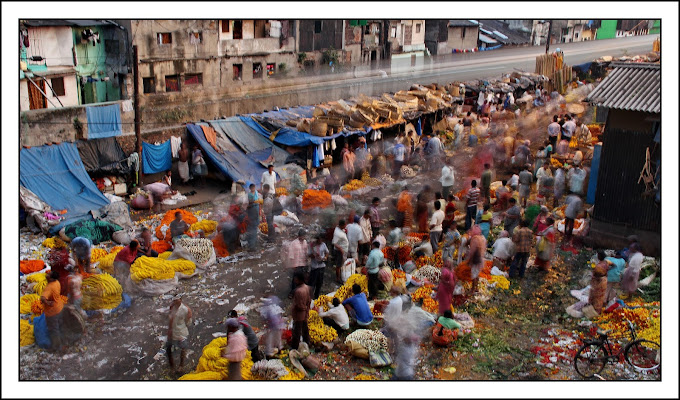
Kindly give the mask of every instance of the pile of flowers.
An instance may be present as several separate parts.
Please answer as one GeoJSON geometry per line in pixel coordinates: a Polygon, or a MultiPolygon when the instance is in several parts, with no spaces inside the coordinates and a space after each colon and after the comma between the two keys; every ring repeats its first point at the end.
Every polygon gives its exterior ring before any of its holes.
{"type": "Polygon", "coordinates": [[[349,182],[343,186],[343,190],[348,192],[357,190],[365,187],[366,185],[365,183],[359,180],[355,179],[354,179],[349,182]]]}
{"type": "MultiPolygon", "coordinates": [[[[227,345],[227,337],[218,337],[205,346],[196,368],[192,373],[186,374],[179,378],[179,380],[226,380],[228,377],[228,369],[229,361],[222,357],[222,351],[227,345]]],[[[241,373],[244,380],[252,380],[251,368],[253,364],[251,352],[247,350],[245,359],[241,362],[241,373]]]]}
{"type": "Polygon", "coordinates": [[[508,279],[501,275],[495,275],[491,277],[490,283],[496,283],[495,287],[498,288],[506,290],[509,289],[510,283],[508,279]]]}
{"type": "Polygon", "coordinates": [[[20,322],[20,345],[21,347],[30,345],[34,343],[35,341],[33,325],[30,324],[27,320],[21,319],[20,322]]]}
{"type": "MultiPolygon", "coordinates": [[[[404,244],[400,245],[397,251],[398,262],[402,265],[410,260],[410,254],[413,249],[409,246],[404,244]]],[[[395,256],[395,250],[391,247],[385,246],[382,250],[384,256],[386,260],[390,260],[390,261],[394,260],[395,256]]]]}
{"type": "Polygon", "coordinates": [[[559,329],[547,329],[547,337],[541,337],[538,345],[531,348],[531,352],[537,356],[536,364],[552,369],[552,374],[559,372],[559,368],[558,363],[571,365],[576,354],[582,343],[578,333],[559,329]]]}
{"type": "Polygon", "coordinates": [[[288,190],[284,187],[277,187],[275,190],[275,194],[277,197],[282,196],[288,196],[288,190]]]}
{"type": "MultiPolygon", "coordinates": [[[[44,306],[40,299],[38,297],[38,299],[34,301],[31,305],[31,312],[33,315],[33,317],[38,316],[42,314],[44,310],[44,306]]],[[[68,299],[67,296],[60,295],[61,300],[63,304],[64,304],[68,303],[68,299]]]]}
{"type": "Polygon", "coordinates": [[[326,295],[321,295],[315,300],[314,301],[314,306],[317,307],[317,306],[323,309],[323,311],[327,311],[329,310],[332,303],[332,298],[326,295]]]}
{"type": "Polygon", "coordinates": [[[386,350],[388,346],[388,341],[386,337],[380,331],[376,331],[367,329],[357,329],[346,337],[345,342],[346,343],[351,341],[359,344],[365,348],[369,351],[377,351],[382,349],[386,350]]]}
{"type": "Polygon", "coordinates": [[[105,249],[99,248],[93,248],[91,251],[91,259],[90,257],[91,263],[93,263],[97,262],[101,259],[107,255],[108,255],[108,253],[105,249]]]}
{"type": "Polygon", "coordinates": [[[90,276],[82,281],[82,309],[89,310],[112,309],[118,306],[122,300],[122,287],[116,279],[107,273],[103,273],[90,276]]]}
{"type": "Polygon", "coordinates": [[[186,275],[193,274],[197,265],[191,261],[183,259],[168,260],[158,257],[150,257],[142,256],[133,263],[130,268],[130,277],[135,282],[139,282],[144,279],[161,280],[172,279],[177,271],[186,275]]]}
{"type": "Polygon", "coordinates": [[[358,374],[352,379],[355,380],[377,380],[377,378],[373,376],[364,374],[358,374]]]}
{"type": "Polygon", "coordinates": [[[352,287],[355,283],[360,285],[362,292],[368,295],[368,279],[366,275],[360,274],[352,274],[348,279],[335,293],[334,297],[338,298],[341,302],[353,295],[352,287]]]}
{"type": "Polygon", "coordinates": [[[268,224],[265,222],[263,222],[259,224],[258,228],[260,232],[266,235],[267,233],[268,235],[268,224]]]}
{"type": "Polygon", "coordinates": [[[385,183],[393,183],[394,181],[394,180],[390,174],[384,174],[384,175],[380,177],[380,180],[385,183]]]}
{"type": "Polygon", "coordinates": [[[303,210],[307,210],[312,209],[316,207],[324,208],[329,207],[332,203],[332,198],[329,192],[323,190],[319,190],[307,189],[303,191],[302,202],[302,206],[303,210]]]}
{"type": "Polygon", "coordinates": [[[594,321],[601,329],[606,330],[611,329],[610,337],[618,338],[629,337],[630,333],[626,319],[631,321],[635,326],[638,338],[642,338],[660,343],[660,317],[659,302],[646,303],[640,302],[630,302],[627,307],[614,309],[612,312],[602,312],[594,321]]]}
{"type": "MultiPolygon", "coordinates": [[[[113,264],[116,256],[119,251],[123,249],[121,248],[123,247],[117,246],[110,250],[109,254],[99,260],[98,267],[101,270],[110,274],[113,274],[113,264]]],[[[156,243],[158,242],[153,242],[156,243]]]]}
{"type": "Polygon", "coordinates": [[[28,274],[40,271],[45,268],[45,262],[42,260],[20,260],[20,272],[24,274],[28,274]]]}
{"type": "Polygon", "coordinates": [[[217,226],[217,221],[206,219],[197,222],[191,225],[190,229],[192,232],[196,232],[202,230],[205,236],[212,234],[216,230],[217,226]]]}
{"type": "Polygon", "coordinates": [[[20,297],[20,314],[30,314],[32,311],[32,304],[37,301],[39,302],[40,300],[40,296],[36,294],[26,294],[20,297]]]}
{"type": "Polygon", "coordinates": [[[368,172],[364,172],[362,175],[361,181],[366,185],[375,187],[383,185],[382,184],[382,182],[378,179],[370,177],[370,175],[368,172]]]}
{"type": "Polygon", "coordinates": [[[323,342],[330,342],[334,340],[338,337],[337,332],[332,328],[324,324],[323,321],[316,311],[310,309],[308,320],[308,324],[311,344],[315,345],[319,345],[323,342]]]}
{"type": "Polygon", "coordinates": [[[151,244],[151,249],[159,253],[159,254],[172,249],[172,245],[168,242],[163,240],[158,240],[160,241],[156,241],[151,244]]]}
{"type": "Polygon", "coordinates": [[[439,304],[437,300],[430,298],[425,298],[422,305],[422,309],[431,313],[436,313],[438,312],[439,304]]]}
{"type": "Polygon", "coordinates": [[[34,283],[33,288],[32,286],[32,291],[38,295],[41,295],[42,291],[46,287],[47,283],[46,273],[42,272],[43,273],[35,273],[31,274],[26,277],[26,281],[29,283],[34,283]]]}
{"type": "Polygon", "coordinates": [[[428,279],[428,281],[435,284],[439,282],[441,275],[441,269],[434,267],[430,265],[425,265],[419,269],[413,274],[414,278],[419,280],[428,279]]]}
{"type": "Polygon", "coordinates": [[[425,284],[419,288],[413,293],[411,297],[413,302],[417,302],[421,300],[422,299],[431,298],[432,296],[434,285],[430,284],[425,284]]]}
{"type": "Polygon", "coordinates": [[[427,257],[422,257],[415,260],[416,268],[420,268],[426,265],[430,265],[440,269],[443,267],[442,252],[443,251],[439,250],[431,256],[427,257]]]}
{"type": "Polygon", "coordinates": [[[64,241],[57,237],[52,237],[45,239],[42,243],[43,247],[54,248],[68,248],[68,246],[64,241]]]}

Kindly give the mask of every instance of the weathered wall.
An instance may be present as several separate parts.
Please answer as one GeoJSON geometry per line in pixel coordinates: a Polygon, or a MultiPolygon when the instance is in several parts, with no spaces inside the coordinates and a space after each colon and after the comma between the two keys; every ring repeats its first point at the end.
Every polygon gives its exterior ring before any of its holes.
{"type": "Polygon", "coordinates": [[[469,49],[476,48],[477,44],[479,28],[470,26],[468,27],[460,27],[449,27],[447,47],[448,47],[449,52],[454,49],[469,49]],[[463,38],[463,32],[465,36],[463,38]]]}
{"type": "Polygon", "coordinates": [[[619,129],[623,130],[647,133],[651,133],[654,120],[660,120],[659,114],[611,109],[608,111],[607,124],[607,129],[610,130],[619,129]]]}
{"type": "MultiPolygon", "coordinates": [[[[76,117],[83,123],[83,137],[87,139],[87,120],[86,109],[87,105],[83,106],[77,106],[49,109],[31,110],[22,112],[20,118],[20,145],[25,146],[37,146],[52,142],[57,142],[72,141],[78,139],[73,123],[76,117]]],[[[121,106],[121,117],[123,134],[129,134],[134,136],[134,112],[123,112],[121,106]]],[[[97,105],[122,104],[122,100],[115,102],[102,103],[97,105]]]]}
{"type": "MultiPolygon", "coordinates": [[[[45,87],[48,100],[47,105],[47,109],[56,108],[61,108],[60,101],[65,107],[78,105],[78,89],[77,80],[75,75],[63,75],[65,95],[63,96],[56,96],[54,94],[47,85],[45,87]],[[57,101],[57,97],[58,97],[59,101],[57,101]]],[[[52,80],[59,76],[51,76],[45,79],[49,81],[51,86],[53,85],[52,80]]],[[[21,94],[23,99],[24,92],[26,97],[26,101],[28,101],[28,93],[22,91],[21,94]]],[[[26,108],[20,108],[23,110],[28,110],[28,103],[26,108]]],[[[27,82],[24,79],[23,82],[27,82]]]]}
{"type": "Polygon", "coordinates": [[[72,31],[70,27],[66,26],[55,26],[53,27],[32,27],[28,28],[29,36],[29,46],[26,51],[28,57],[35,56],[40,56],[45,59],[45,63],[48,67],[59,66],[74,66],[72,50],[73,46],[72,31]]]}

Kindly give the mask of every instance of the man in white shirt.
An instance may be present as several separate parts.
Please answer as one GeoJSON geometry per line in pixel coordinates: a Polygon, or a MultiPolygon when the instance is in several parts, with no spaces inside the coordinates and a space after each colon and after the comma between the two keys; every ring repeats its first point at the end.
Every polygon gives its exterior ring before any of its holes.
{"type": "Polygon", "coordinates": [[[495,266],[502,270],[505,270],[507,265],[507,261],[511,258],[514,253],[514,244],[509,236],[508,232],[504,230],[500,234],[498,239],[494,243],[492,247],[494,260],[493,258],[494,267],[495,266]]]}
{"type": "Polygon", "coordinates": [[[359,243],[359,255],[362,260],[369,254],[371,250],[370,246],[372,237],[372,229],[370,215],[370,210],[366,209],[362,218],[360,219],[359,224],[362,230],[363,236],[359,243]]]}
{"type": "Polygon", "coordinates": [[[340,302],[338,298],[334,297],[332,301],[333,306],[327,311],[322,311],[318,306],[316,309],[319,315],[323,320],[325,324],[335,329],[338,334],[343,333],[341,332],[349,329],[349,317],[345,308],[340,302]]]}
{"type": "Polygon", "coordinates": [[[454,171],[453,167],[447,164],[451,164],[451,160],[447,158],[447,162],[442,169],[440,181],[442,185],[442,194],[444,199],[447,199],[452,190],[454,183],[455,176],[454,175],[454,171]]]}
{"type": "Polygon", "coordinates": [[[341,269],[344,263],[347,258],[349,247],[349,242],[345,230],[346,224],[345,220],[340,220],[338,225],[335,229],[332,241],[332,244],[335,252],[336,268],[336,281],[338,284],[342,284],[341,275],[340,276],[341,269]]]}
{"type": "Polygon", "coordinates": [[[364,234],[362,229],[358,223],[360,218],[356,214],[354,217],[354,221],[347,226],[347,237],[349,245],[348,246],[348,257],[352,258],[359,262],[358,257],[358,247],[359,243],[363,238],[364,234]]]}
{"type": "Polygon", "coordinates": [[[438,248],[438,244],[441,239],[442,231],[442,222],[444,221],[445,215],[441,208],[441,202],[435,202],[434,205],[435,210],[432,216],[430,223],[430,240],[432,247],[433,252],[437,252],[438,248]]]}
{"type": "Polygon", "coordinates": [[[567,114],[565,117],[566,121],[562,127],[562,138],[568,141],[570,141],[577,127],[571,116],[572,115],[567,114]]]}
{"type": "Polygon", "coordinates": [[[262,174],[261,181],[261,186],[262,188],[265,184],[269,185],[270,191],[275,194],[276,174],[274,171],[274,166],[270,164],[269,166],[268,164],[268,171],[266,171],[262,174]]]}

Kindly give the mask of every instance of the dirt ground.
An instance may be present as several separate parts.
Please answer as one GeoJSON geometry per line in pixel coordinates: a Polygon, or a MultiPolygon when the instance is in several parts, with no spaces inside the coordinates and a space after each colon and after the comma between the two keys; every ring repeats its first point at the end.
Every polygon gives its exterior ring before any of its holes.
{"type": "MultiPolygon", "coordinates": [[[[418,380],[546,380],[579,379],[571,365],[561,363],[557,369],[536,364],[535,348],[551,329],[571,331],[588,329],[565,313],[565,307],[574,302],[568,291],[578,287],[576,283],[593,251],[584,249],[578,254],[558,252],[550,273],[540,273],[530,267],[524,280],[513,281],[509,290],[495,290],[487,302],[470,302],[456,310],[469,313],[476,322],[471,341],[461,341],[451,348],[435,348],[428,337],[422,340],[416,374],[418,380]]],[[[88,330],[84,337],[64,353],[49,353],[33,345],[20,349],[20,380],[168,380],[177,378],[170,371],[164,349],[167,331],[167,313],[172,293],[160,296],[134,298],[131,307],[116,314],[88,319],[88,330]]],[[[190,353],[182,372],[187,373],[195,368],[204,346],[216,337],[227,334],[223,322],[228,311],[234,309],[244,314],[258,332],[261,324],[257,308],[262,298],[272,294],[282,299],[284,310],[291,306],[287,296],[291,279],[281,265],[279,244],[290,235],[280,235],[276,243],[263,245],[260,251],[238,253],[220,261],[194,278],[181,280],[175,292],[184,294],[183,302],[193,309],[194,321],[190,331],[189,345],[190,353]]],[[[390,379],[392,368],[372,369],[367,360],[354,359],[337,346],[332,351],[320,354],[324,363],[311,380],[349,380],[361,373],[372,375],[376,379],[390,379]]],[[[480,148],[459,151],[455,156],[456,182],[454,192],[461,190],[476,167],[472,160],[480,148]]],[[[382,198],[381,212],[384,219],[395,213],[393,202],[399,190],[397,185],[388,185],[355,199],[367,206],[373,196],[382,198]]],[[[439,170],[408,180],[410,192],[418,193],[424,184],[428,184],[436,191],[440,190],[439,170]]],[[[656,379],[652,376],[637,376],[625,366],[609,366],[603,379],[656,379]]],[[[190,207],[191,211],[212,211],[221,198],[216,184],[200,198],[208,202],[190,207]]],[[[337,290],[333,271],[330,267],[325,270],[323,293],[337,290]]],[[[300,215],[301,222],[309,232],[319,229],[317,215],[300,215]]],[[[527,136],[539,135],[544,129],[542,124],[537,124],[534,131],[524,131],[527,136]]],[[[509,171],[497,170],[496,179],[509,176],[509,171]]],[[[135,213],[133,219],[149,218],[149,213],[135,213]]],[[[531,147],[534,154],[538,146],[535,140],[531,147]]]]}

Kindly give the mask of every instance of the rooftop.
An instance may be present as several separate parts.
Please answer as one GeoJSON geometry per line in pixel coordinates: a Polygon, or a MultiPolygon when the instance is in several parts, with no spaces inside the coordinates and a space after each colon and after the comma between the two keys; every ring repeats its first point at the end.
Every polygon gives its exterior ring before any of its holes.
{"type": "Polygon", "coordinates": [[[613,69],[609,74],[588,96],[585,100],[607,108],[654,113],[660,113],[660,64],[652,63],[612,63],[613,69]]]}

